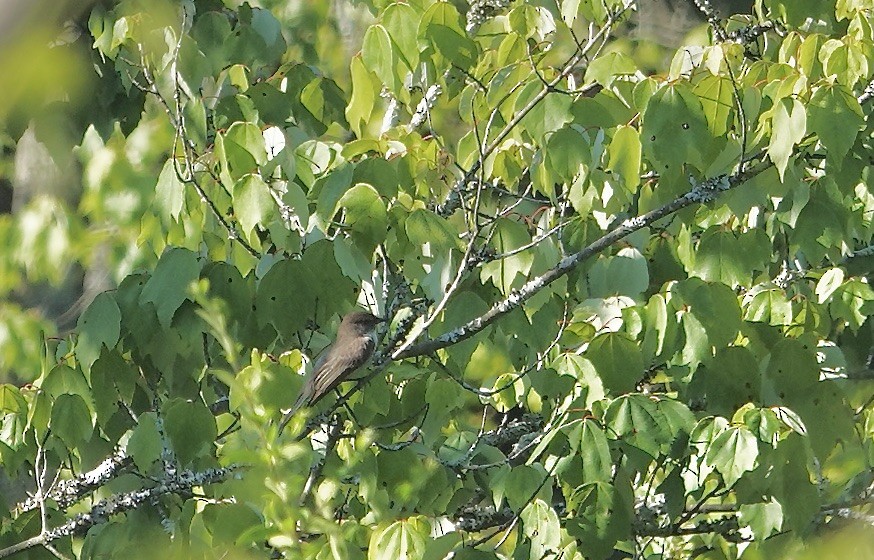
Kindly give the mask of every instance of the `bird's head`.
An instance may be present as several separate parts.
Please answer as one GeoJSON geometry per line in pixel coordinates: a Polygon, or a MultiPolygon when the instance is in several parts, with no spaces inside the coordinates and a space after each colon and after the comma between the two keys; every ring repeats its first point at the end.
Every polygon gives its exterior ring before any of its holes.
{"type": "Polygon", "coordinates": [[[378,324],[384,322],[384,319],[363,311],[354,311],[345,315],[338,330],[338,338],[340,335],[361,336],[366,336],[370,334],[378,324]]]}

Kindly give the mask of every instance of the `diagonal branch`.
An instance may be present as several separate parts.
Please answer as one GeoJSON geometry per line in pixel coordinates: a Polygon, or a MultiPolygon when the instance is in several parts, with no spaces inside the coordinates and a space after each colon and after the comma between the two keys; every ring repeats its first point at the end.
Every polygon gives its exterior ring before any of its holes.
{"type": "MultiPolygon", "coordinates": [[[[131,459],[122,447],[116,450],[93,469],[71,479],[59,481],[56,485],[43,496],[44,500],[52,500],[56,502],[59,508],[64,509],[77,502],[90,492],[102,486],[117,475],[123,468],[132,463],[131,459]]],[[[31,497],[17,505],[15,509],[18,515],[38,508],[40,500],[35,497],[31,497]]]]}
{"type": "Polygon", "coordinates": [[[497,319],[513,310],[546,286],[567,274],[583,262],[632,233],[645,227],[688,206],[713,200],[719,193],[734,188],[773,165],[764,162],[756,167],[727,176],[723,175],[698,184],[687,193],[660,207],[640,216],[627,220],[578,252],[563,258],[558,264],[541,275],[531,280],[502,300],[495,304],[484,314],[455,329],[428,341],[413,345],[400,352],[395,353],[392,358],[397,360],[417,356],[426,355],[469,338],[482,330],[497,319]]]}

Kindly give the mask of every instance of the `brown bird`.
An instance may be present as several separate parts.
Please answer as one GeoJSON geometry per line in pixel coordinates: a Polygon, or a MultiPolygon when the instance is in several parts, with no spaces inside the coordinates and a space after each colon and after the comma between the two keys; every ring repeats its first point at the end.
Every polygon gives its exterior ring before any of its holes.
{"type": "Polygon", "coordinates": [[[305,406],[311,406],[345,380],[371,357],[376,345],[374,329],[383,319],[366,312],[354,311],[344,316],[338,329],[335,341],[321,352],[305,382],[295,403],[289,411],[285,413],[279,425],[280,433],[296,411],[305,406]]]}

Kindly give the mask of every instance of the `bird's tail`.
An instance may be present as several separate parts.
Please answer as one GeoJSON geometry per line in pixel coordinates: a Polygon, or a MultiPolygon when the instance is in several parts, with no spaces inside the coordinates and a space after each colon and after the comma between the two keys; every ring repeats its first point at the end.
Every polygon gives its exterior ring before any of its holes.
{"type": "Polygon", "coordinates": [[[289,422],[295,413],[302,407],[306,405],[309,399],[306,392],[302,392],[292,407],[282,415],[278,428],[278,435],[281,435],[285,427],[289,422]]]}

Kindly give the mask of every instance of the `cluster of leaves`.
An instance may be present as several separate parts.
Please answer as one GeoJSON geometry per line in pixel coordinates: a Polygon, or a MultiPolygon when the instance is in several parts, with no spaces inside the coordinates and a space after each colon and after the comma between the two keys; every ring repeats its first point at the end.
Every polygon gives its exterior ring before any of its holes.
{"type": "MultiPolygon", "coordinates": [[[[73,257],[85,263],[96,245],[108,253],[119,286],[92,301],[73,335],[46,345],[32,386],[0,385],[0,457],[7,478],[36,481],[37,507],[18,506],[0,520],[0,545],[9,547],[35,535],[48,552],[84,557],[141,555],[144,542],[181,557],[286,553],[290,557],[383,558],[608,558],[615,554],[769,558],[793,555],[871,506],[874,439],[870,361],[874,294],[869,283],[874,195],[868,184],[873,127],[867,116],[874,41],[868,1],[758,1],[756,14],[722,21],[701,1],[714,41],[678,50],[663,76],[644,76],[631,56],[610,45],[634,10],[632,1],[479,2],[466,19],[453,2],[365,2],[373,16],[346,76],[325,76],[318,60],[300,60],[289,29],[268,9],[185,1],[146,13],[136,1],[93,9],[87,23],[95,52],[130,96],[146,96],[141,118],[131,129],[89,127],[78,149],[85,189],[71,227],[86,238],[73,257]],[[316,423],[300,413],[281,436],[274,421],[293,400],[309,363],[356,301],[390,318],[371,379],[345,396],[342,409],[326,398],[316,423]],[[52,494],[51,480],[80,477],[108,457],[119,457],[101,480],[70,499],[52,494]],[[115,516],[88,525],[72,514],[104,515],[109,503],[115,516]],[[74,538],[49,532],[67,522],[74,538]],[[126,500],[135,491],[149,491],[148,500],[126,500]]],[[[39,229],[32,258],[50,258],[52,233],[39,229]]],[[[25,240],[33,220],[18,216],[0,226],[25,240]]],[[[855,532],[836,547],[859,543],[855,532]]]]}

